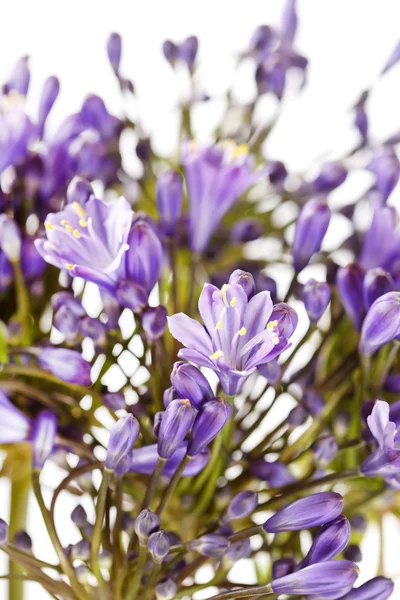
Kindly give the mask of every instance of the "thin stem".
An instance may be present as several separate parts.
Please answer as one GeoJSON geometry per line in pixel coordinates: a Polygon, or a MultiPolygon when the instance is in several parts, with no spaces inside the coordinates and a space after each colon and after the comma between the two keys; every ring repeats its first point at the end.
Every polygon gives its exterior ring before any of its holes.
{"type": "Polygon", "coordinates": [[[150,577],[146,585],[146,589],[143,598],[143,600],[148,600],[154,588],[158,578],[161,568],[161,563],[155,563],[152,570],[150,577]]]}
{"type": "Polygon", "coordinates": [[[235,533],[229,537],[229,540],[231,544],[248,538],[254,535],[258,535],[263,533],[264,532],[263,527],[262,525],[257,525],[250,527],[236,533],[235,533]]]}
{"type": "Polygon", "coordinates": [[[211,597],[210,600],[229,600],[239,598],[246,598],[254,596],[257,597],[273,594],[273,591],[270,585],[262,585],[260,586],[254,586],[216,595],[211,597]]]}
{"type": "Polygon", "coordinates": [[[151,503],[164,467],[166,462],[166,459],[159,457],[154,471],[151,477],[149,485],[146,491],[145,497],[142,504],[141,510],[147,508],[151,503]]]}
{"type": "MultiPolygon", "coordinates": [[[[16,291],[18,311],[17,316],[22,328],[21,335],[21,342],[29,346],[31,341],[30,326],[29,299],[26,287],[20,262],[18,261],[13,262],[14,276],[16,291]]],[[[16,598],[12,600],[18,600],[16,598]]]]}
{"type": "Polygon", "coordinates": [[[113,593],[113,598],[116,600],[120,600],[121,589],[119,583],[120,578],[121,564],[123,559],[122,555],[121,540],[120,541],[121,533],[121,528],[123,492],[122,480],[118,478],[116,485],[115,503],[117,511],[113,531],[113,560],[112,571],[113,593]]]}
{"type": "Polygon", "coordinates": [[[162,515],[161,514],[167,505],[173,494],[177,485],[179,482],[184,470],[188,463],[192,459],[187,454],[183,459],[170,481],[168,486],[164,493],[163,497],[156,511],[158,515],[162,515]]]}
{"type": "Polygon", "coordinates": [[[179,313],[178,296],[178,286],[176,258],[176,249],[175,240],[172,238],[169,242],[169,247],[170,261],[172,281],[172,304],[174,313],[179,313]]]}
{"type": "MultiPolygon", "coordinates": [[[[13,540],[16,533],[26,529],[27,516],[31,483],[30,475],[11,481],[11,488],[10,516],[9,525],[9,539],[13,540]]],[[[23,600],[24,594],[24,585],[22,580],[12,578],[9,582],[9,600],[23,600]]],[[[20,574],[21,570],[16,562],[10,560],[9,566],[10,574],[15,575],[20,574]]]]}
{"type": "Polygon", "coordinates": [[[126,595],[126,599],[133,600],[137,600],[137,594],[139,590],[143,573],[144,567],[146,562],[147,554],[147,547],[140,544],[139,549],[139,557],[134,576],[128,588],[128,591],[126,595]]]}
{"type": "Polygon", "coordinates": [[[98,581],[100,589],[104,591],[105,584],[99,564],[99,554],[102,532],[102,526],[104,520],[108,487],[112,474],[113,473],[106,468],[103,472],[103,478],[98,493],[96,508],[96,518],[92,536],[91,549],[91,565],[92,571],[98,581]]]}

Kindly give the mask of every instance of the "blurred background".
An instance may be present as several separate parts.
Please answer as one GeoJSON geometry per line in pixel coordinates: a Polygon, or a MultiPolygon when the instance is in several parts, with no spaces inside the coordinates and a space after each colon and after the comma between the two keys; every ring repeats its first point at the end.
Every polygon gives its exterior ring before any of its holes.
{"type": "MultiPolygon", "coordinates": [[[[175,75],[161,53],[162,42],[167,38],[178,42],[190,34],[198,36],[200,43],[198,81],[211,100],[196,107],[193,120],[195,138],[207,140],[223,109],[226,90],[233,82],[235,95],[244,102],[251,101],[256,91],[252,69],[244,63],[234,75],[238,55],[247,45],[256,25],[277,23],[283,7],[283,0],[204,0],[200,2],[149,0],[80,1],[56,2],[49,0],[15,0],[3,7],[0,43],[0,82],[6,78],[15,61],[23,55],[29,55],[32,75],[28,106],[34,116],[42,86],[48,75],[57,75],[61,82],[61,93],[49,120],[50,132],[68,114],[78,110],[83,99],[89,92],[101,95],[111,113],[122,114],[121,98],[116,80],[106,58],[105,43],[110,32],[117,31],[123,36],[122,72],[134,82],[138,100],[125,108],[133,117],[140,112],[144,132],[151,136],[155,150],[162,155],[176,150],[179,124],[177,102],[185,93],[185,82],[175,75]]],[[[296,49],[309,59],[308,80],[304,90],[286,93],[279,120],[265,148],[266,155],[284,161],[291,170],[302,172],[327,158],[338,158],[347,150],[357,144],[357,133],[353,126],[351,109],[362,91],[376,82],[379,73],[400,37],[400,1],[394,0],[298,0],[299,29],[296,38],[296,49]]],[[[367,104],[372,138],[382,140],[400,129],[400,65],[397,65],[375,85],[367,104]]],[[[385,523],[387,546],[385,560],[388,575],[399,581],[398,544],[400,529],[398,521],[393,517],[385,523]]],[[[49,560],[53,557],[50,542],[44,534],[38,509],[32,501],[28,529],[35,541],[35,551],[42,558],[49,560]]],[[[360,583],[376,573],[377,530],[372,526],[365,539],[360,583]]],[[[62,540],[75,541],[69,516],[74,505],[62,496],[56,517],[62,540]]],[[[9,504],[9,484],[0,478],[0,516],[7,519],[9,504]]],[[[254,583],[254,573],[245,561],[240,561],[238,577],[244,582],[254,583]]],[[[60,477],[56,467],[48,461],[43,473],[43,480],[53,486],[54,479],[60,477]]],[[[135,173],[134,143],[128,138],[124,140],[127,163],[135,173]]],[[[49,597],[34,584],[28,584],[27,597],[33,600],[44,600],[49,597]]],[[[259,104],[257,118],[261,121],[270,119],[273,108],[267,101],[259,104]]],[[[6,583],[0,580],[0,599],[6,596],[6,583]]],[[[390,201],[396,204],[400,194],[398,185],[390,201]]],[[[6,572],[6,562],[0,556],[1,574],[6,572]]],[[[351,181],[342,192],[350,194],[351,181]]]]}

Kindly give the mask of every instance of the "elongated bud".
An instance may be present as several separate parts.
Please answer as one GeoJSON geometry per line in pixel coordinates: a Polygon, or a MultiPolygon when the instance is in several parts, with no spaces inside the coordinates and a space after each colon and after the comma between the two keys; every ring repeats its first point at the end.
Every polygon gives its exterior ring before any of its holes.
{"type": "Polygon", "coordinates": [[[179,54],[179,49],[176,44],[169,40],[167,40],[163,43],[162,48],[162,49],[165,59],[173,66],[174,66],[179,54]]]}
{"type": "Polygon", "coordinates": [[[287,421],[290,426],[295,427],[302,425],[305,423],[309,415],[305,407],[300,404],[296,406],[289,412],[287,421]]]}
{"type": "Polygon", "coordinates": [[[229,280],[229,284],[239,285],[243,288],[249,300],[256,292],[256,287],[254,279],[251,273],[237,269],[230,276],[229,280]]]}
{"type": "Polygon", "coordinates": [[[111,33],[107,41],[107,45],[106,47],[109,61],[114,72],[116,74],[118,73],[121,59],[122,49],[122,40],[120,34],[113,32],[115,33],[111,33]]]}
{"type": "Polygon", "coordinates": [[[296,563],[293,558],[289,557],[284,557],[273,562],[272,568],[272,579],[274,580],[285,576],[293,572],[296,567],[296,563]]]}
{"type": "Polygon", "coordinates": [[[380,347],[396,338],[400,333],[400,292],[389,292],[376,300],[370,308],[366,316],[361,330],[360,349],[363,354],[372,354],[380,347]]]}
{"type": "Polygon", "coordinates": [[[198,40],[196,36],[189,36],[180,44],[179,49],[179,56],[187,65],[190,71],[192,70],[195,62],[198,51],[198,40]]]}
{"type": "Polygon", "coordinates": [[[285,303],[281,302],[273,306],[273,311],[270,318],[270,322],[277,321],[276,328],[280,336],[281,336],[287,339],[290,338],[296,328],[298,321],[298,316],[295,310],[285,303]]]}
{"type": "MultiPolygon", "coordinates": [[[[25,552],[32,552],[32,546],[33,548],[32,540],[28,533],[25,531],[20,531],[15,534],[15,535],[13,539],[13,544],[19,548],[21,550],[25,552]]],[[[0,533],[0,541],[1,539],[1,531],[0,533]]]]}
{"type": "Polygon", "coordinates": [[[8,524],[2,519],[0,519],[0,545],[3,545],[7,543],[8,539],[8,524]]]}
{"type": "Polygon", "coordinates": [[[74,350],[62,348],[50,347],[45,348],[41,348],[38,357],[39,364],[44,369],[49,371],[54,375],[65,381],[72,383],[86,386],[91,384],[90,371],[91,373],[91,365],[88,361],[84,360],[80,353],[74,350]]]}
{"type": "Polygon", "coordinates": [[[181,394],[172,386],[171,386],[164,391],[163,398],[163,402],[165,409],[172,401],[173,400],[180,399],[182,396],[187,397],[187,394],[181,394]]]}
{"type": "Polygon", "coordinates": [[[52,452],[54,445],[55,437],[57,430],[57,421],[56,416],[48,411],[41,411],[33,423],[31,436],[32,450],[32,461],[33,469],[38,470],[42,469],[45,462],[52,452]]]}
{"type": "Polygon", "coordinates": [[[340,600],[386,600],[391,597],[394,590],[394,583],[389,579],[379,576],[368,581],[359,587],[355,588],[342,598],[340,600]]]}
{"type": "Polygon", "coordinates": [[[220,398],[216,398],[205,403],[201,408],[194,422],[192,431],[189,439],[187,451],[189,456],[194,456],[198,454],[213,440],[229,419],[232,409],[230,405],[225,399],[220,398]]]}
{"type": "Polygon", "coordinates": [[[241,244],[259,239],[263,233],[263,226],[257,219],[253,218],[245,218],[247,219],[242,219],[235,223],[230,233],[230,239],[233,243],[237,244],[241,244]]]}
{"type": "Polygon", "coordinates": [[[155,307],[150,307],[145,310],[142,317],[142,323],[143,329],[149,342],[153,343],[163,335],[167,322],[167,309],[162,305],[155,307]]]}
{"type": "Polygon", "coordinates": [[[71,518],[72,522],[80,528],[84,527],[87,524],[88,520],[86,511],[82,505],[77,505],[73,510],[71,514],[71,518]]]}
{"type": "Polygon", "coordinates": [[[200,409],[205,402],[215,397],[208,381],[199,369],[189,364],[179,361],[174,364],[171,376],[171,382],[174,388],[182,398],[188,398],[193,406],[197,409],[200,409]]]}
{"type": "Polygon", "coordinates": [[[141,312],[146,307],[148,300],[148,293],[144,287],[131,281],[123,280],[119,282],[116,292],[117,301],[123,306],[130,309],[134,312],[141,312]]]}
{"type": "Polygon", "coordinates": [[[16,62],[13,68],[9,78],[7,82],[3,87],[3,93],[8,93],[13,90],[17,91],[20,95],[26,96],[28,92],[30,81],[29,56],[23,56],[16,62]]]}
{"type": "MultiPolygon", "coordinates": [[[[105,464],[106,469],[118,472],[121,466],[125,471],[125,459],[129,456],[133,446],[137,439],[140,431],[140,427],[138,422],[132,414],[129,414],[119,419],[110,432],[110,437],[107,450],[107,454],[105,464]]],[[[127,470],[129,470],[130,462],[129,465],[127,470]]]]}
{"type": "Polygon", "coordinates": [[[394,283],[391,275],[382,269],[380,268],[368,270],[365,276],[363,284],[363,297],[366,310],[368,310],[374,302],[376,300],[383,295],[394,290],[394,283]]]}
{"type": "Polygon", "coordinates": [[[150,535],[147,543],[148,549],[155,563],[161,564],[168,553],[171,545],[168,536],[166,532],[162,530],[155,532],[150,535]]]}
{"type": "Polygon", "coordinates": [[[311,185],[313,193],[329,193],[341,185],[345,180],[347,176],[347,171],[341,163],[337,162],[328,162],[323,165],[319,174],[311,185]]]}
{"type": "Polygon", "coordinates": [[[264,526],[265,531],[269,533],[275,533],[289,531],[295,531],[322,525],[331,521],[339,516],[343,507],[343,499],[341,495],[335,492],[320,492],[295,501],[289,504],[267,520],[264,526]]]}
{"type": "Polygon", "coordinates": [[[21,249],[21,234],[19,228],[14,219],[5,214],[0,214],[0,247],[9,261],[14,262],[18,261],[20,259],[21,249]]]}
{"type": "Polygon", "coordinates": [[[325,435],[318,438],[312,447],[315,461],[322,466],[328,465],[336,456],[338,452],[338,444],[335,437],[332,435],[325,435]]]}
{"type": "Polygon", "coordinates": [[[365,313],[363,301],[363,292],[364,270],[359,264],[352,264],[338,269],[337,276],[337,285],[340,297],[344,310],[353,323],[356,329],[359,330],[361,326],[365,313]]]}
{"type": "Polygon", "coordinates": [[[302,292],[302,299],[311,322],[316,322],[319,320],[329,304],[331,294],[329,285],[326,283],[321,283],[311,278],[304,286],[302,292]]]}
{"type": "Polygon", "coordinates": [[[128,276],[128,280],[132,280],[136,285],[140,286],[150,293],[158,279],[162,261],[163,253],[161,242],[151,224],[143,219],[140,218],[133,222],[128,239],[129,248],[125,254],[126,268],[128,276]]]}
{"type": "Polygon", "coordinates": [[[356,563],[361,562],[362,558],[362,555],[361,550],[359,546],[355,544],[350,544],[352,545],[347,546],[343,553],[344,554],[344,558],[351,561],[356,563]]]}
{"type": "Polygon", "coordinates": [[[160,526],[160,519],[158,515],[147,509],[145,509],[140,512],[135,521],[134,529],[139,539],[140,545],[147,545],[147,541],[150,535],[154,532],[158,530],[160,526]]]}
{"type": "Polygon", "coordinates": [[[274,592],[278,594],[310,595],[314,597],[321,597],[338,598],[350,591],[358,577],[359,571],[356,565],[350,561],[342,560],[335,560],[311,565],[305,568],[272,581],[271,587],[274,592]]]}
{"type": "Polygon", "coordinates": [[[179,173],[172,170],[163,173],[158,177],[156,187],[156,194],[157,208],[162,228],[166,235],[173,236],[176,232],[176,227],[182,212],[183,198],[183,186],[182,179],[179,173]]]}
{"type": "Polygon", "coordinates": [[[48,116],[59,94],[60,88],[60,83],[57,77],[51,75],[45,82],[43,87],[41,96],[39,104],[38,117],[39,136],[42,137],[43,135],[44,127],[48,116]]]}
{"type": "Polygon", "coordinates": [[[250,557],[252,553],[252,549],[250,539],[245,539],[238,542],[232,543],[226,552],[225,551],[224,558],[226,560],[228,560],[234,563],[241,559],[250,557]]]}
{"type": "Polygon", "coordinates": [[[93,189],[89,181],[79,176],[75,176],[71,181],[68,186],[66,193],[66,200],[69,205],[75,202],[83,206],[90,198],[94,196],[93,189]]]}
{"type": "Polygon", "coordinates": [[[173,600],[177,592],[177,587],[175,582],[171,579],[167,579],[167,580],[162,582],[157,585],[155,589],[156,595],[156,600],[173,600]]]}
{"type": "Polygon", "coordinates": [[[223,555],[229,547],[230,543],[228,539],[224,536],[217,534],[206,534],[196,540],[190,542],[190,549],[193,551],[208,557],[218,557],[223,555]]]}
{"type": "Polygon", "coordinates": [[[385,201],[387,200],[399,180],[400,170],[400,163],[394,150],[389,147],[385,147],[377,153],[369,164],[368,169],[375,175],[376,181],[376,187],[385,201]]]}
{"type": "Polygon", "coordinates": [[[250,515],[253,513],[258,504],[258,493],[251,491],[243,491],[236,495],[232,500],[230,504],[223,517],[223,522],[228,522],[236,519],[240,519],[250,515]]]}
{"type": "Polygon", "coordinates": [[[307,265],[314,254],[319,251],[324,237],[329,225],[331,213],[327,203],[321,200],[314,199],[308,201],[303,207],[297,220],[292,250],[295,271],[300,271],[307,265]]]}
{"type": "Polygon", "coordinates": [[[159,430],[157,447],[159,456],[166,459],[171,457],[182,443],[185,437],[191,428],[195,417],[195,410],[188,399],[180,399],[178,400],[173,400],[168,406],[163,416],[159,430]]]}
{"type": "Polygon", "coordinates": [[[349,521],[343,515],[322,527],[320,531],[318,532],[310,549],[301,566],[307,566],[315,563],[332,560],[342,552],[349,542],[351,533],[349,521]]]}
{"type": "Polygon", "coordinates": [[[298,21],[296,11],[296,0],[286,0],[283,11],[281,19],[280,30],[280,35],[282,40],[290,44],[293,42],[297,29],[297,25],[298,21]]]}

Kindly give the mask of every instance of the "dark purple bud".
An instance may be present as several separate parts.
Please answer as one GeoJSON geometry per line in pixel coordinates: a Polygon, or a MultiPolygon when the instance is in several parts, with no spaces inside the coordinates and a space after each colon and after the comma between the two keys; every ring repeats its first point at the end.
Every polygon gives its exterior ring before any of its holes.
{"type": "Polygon", "coordinates": [[[126,404],[125,397],[122,392],[108,392],[104,394],[104,403],[110,410],[115,411],[125,408],[126,404]]]}
{"type": "Polygon", "coordinates": [[[21,258],[21,265],[25,279],[30,281],[41,276],[45,270],[46,266],[45,262],[35,247],[34,238],[30,237],[25,237],[22,242],[21,253],[20,260],[21,258]]]}
{"type": "Polygon", "coordinates": [[[86,511],[82,505],[77,505],[73,510],[71,514],[71,518],[72,522],[80,528],[84,527],[87,523],[88,522],[87,515],[86,511]]]}
{"type": "Polygon", "coordinates": [[[368,271],[365,275],[363,286],[363,295],[365,308],[368,310],[374,302],[378,298],[394,289],[394,284],[391,274],[380,268],[376,268],[368,271]]]}
{"type": "Polygon", "coordinates": [[[343,507],[343,499],[340,494],[333,492],[319,492],[292,502],[288,505],[269,518],[264,525],[264,529],[269,533],[275,533],[289,531],[296,531],[325,524],[339,516],[343,507]]]}
{"type": "MultiPolygon", "coordinates": [[[[130,454],[131,450],[137,439],[140,431],[140,427],[138,422],[132,414],[130,414],[123,417],[116,422],[111,431],[107,449],[107,454],[105,462],[105,467],[110,470],[116,471],[120,465],[121,461],[125,461],[126,457],[130,454]]],[[[129,462],[128,470],[129,470],[130,464],[129,462]]]]}
{"type": "MultiPolygon", "coordinates": [[[[165,409],[170,404],[172,400],[180,399],[182,395],[178,393],[176,389],[172,386],[164,391],[163,398],[163,402],[165,409]]],[[[183,396],[187,396],[184,393],[183,396]]]]}
{"type": "Polygon", "coordinates": [[[158,436],[159,431],[163,415],[164,415],[164,411],[158,411],[160,412],[156,412],[154,416],[153,427],[153,431],[156,436],[158,436]]]}
{"type": "Polygon", "coordinates": [[[164,333],[167,322],[167,309],[162,305],[155,307],[150,307],[146,309],[142,316],[142,323],[143,329],[146,335],[147,340],[151,343],[153,343],[159,339],[164,333]]]}
{"type": "Polygon", "coordinates": [[[314,597],[319,597],[338,598],[351,590],[355,582],[358,577],[359,571],[356,565],[350,561],[342,560],[335,560],[311,565],[305,568],[272,581],[271,587],[274,592],[278,594],[292,594],[301,596],[306,595],[311,595],[314,597]]]}
{"type": "Polygon", "coordinates": [[[176,227],[182,213],[183,197],[183,187],[182,178],[178,172],[170,170],[163,173],[158,177],[156,187],[156,197],[158,213],[163,232],[172,237],[176,232],[176,227]]]}
{"type": "Polygon", "coordinates": [[[148,293],[144,287],[128,280],[123,280],[119,282],[116,292],[116,296],[121,305],[135,312],[141,312],[148,302],[148,293]]]}
{"type": "Polygon", "coordinates": [[[333,435],[324,435],[316,440],[312,447],[313,450],[314,458],[319,465],[325,466],[329,464],[336,456],[338,452],[338,445],[336,439],[333,435]]]}
{"type": "Polygon", "coordinates": [[[21,234],[18,226],[14,219],[5,214],[0,214],[0,247],[9,261],[14,263],[20,259],[22,239],[21,238],[21,234]]]}
{"type": "MultiPolygon", "coordinates": [[[[199,369],[189,364],[179,361],[174,364],[173,370],[171,376],[171,382],[173,385],[172,391],[174,388],[181,398],[188,398],[193,406],[197,409],[200,409],[205,402],[214,398],[214,394],[206,378],[199,369]]],[[[173,391],[169,393],[173,396],[173,391]]]]}
{"type": "Polygon", "coordinates": [[[136,154],[140,160],[144,163],[150,160],[152,154],[152,150],[151,143],[149,138],[144,138],[139,140],[136,146],[136,154]]]}
{"type": "MultiPolygon", "coordinates": [[[[33,548],[32,539],[26,531],[20,531],[15,534],[13,540],[13,544],[21,550],[25,552],[32,552],[32,546],[33,548]]],[[[1,530],[0,533],[0,543],[2,543],[1,540],[1,530]]],[[[1,522],[0,524],[0,530],[1,528],[1,522]]]]}
{"type": "Polygon", "coordinates": [[[362,554],[359,546],[355,544],[350,544],[344,551],[344,558],[353,562],[361,562],[362,558],[362,554]]]}
{"type": "Polygon", "coordinates": [[[259,239],[263,234],[264,229],[261,223],[257,219],[253,218],[246,218],[240,220],[235,223],[231,230],[230,235],[230,240],[235,244],[241,244],[259,239]]]}
{"type": "Polygon", "coordinates": [[[147,543],[148,549],[155,563],[161,564],[168,553],[170,548],[170,543],[169,538],[166,532],[162,530],[155,532],[150,535],[147,543]]]}
{"type": "Polygon", "coordinates": [[[273,562],[272,568],[272,580],[278,579],[287,575],[293,572],[296,567],[296,563],[293,558],[289,557],[283,557],[273,562]]]}
{"type": "Polygon", "coordinates": [[[80,205],[84,205],[89,199],[94,196],[93,188],[89,182],[84,178],[79,176],[75,176],[71,181],[68,186],[66,193],[66,201],[68,204],[72,204],[76,202],[80,205]]]}
{"type": "Polygon", "coordinates": [[[13,68],[10,76],[7,82],[3,87],[3,93],[8,93],[13,90],[17,91],[20,94],[26,96],[28,92],[30,80],[29,60],[29,56],[23,56],[16,62],[13,68]]]}
{"type": "Polygon", "coordinates": [[[190,70],[192,70],[195,62],[198,51],[198,40],[196,36],[189,36],[180,44],[179,49],[179,56],[187,65],[190,70]]]}
{"type": "Polygon", "coordinates": [[[310,279],[304,286],[302,292],[302,299],[311,322],[316,322],[319,320],[329,304],[331,294],[329,284],[318,282],[314,279],[310,279]]]}
{"type": "Polygon", "coordinates": [[[59,94],[60,88],[60,83],[57,77],[51,75],[45,82],[42,91],[41,97],[39,103],[38,115],[38,119],[39,137],[43,136],[44,127],[48,116],[59,94]]]}
{"type": "Polygon", "coordinates": [[[232,411],[230,404],[225,399],[219,398],[215,398],[206,402],[200,409],[195,419],[189,439],[187,451],[189,456],[195,456],[205,449],[221,430],[229,419],[232,411]]]}
{"type": "Polygon", "coordinates": [[[169,40],[167,40],[162,44],[162,49],[164,56],[169,63],[173,66],[174,66],[179,54],[179,49],[176,44],[169,40]]]}
{"type": "Polygon", "coordinates": [[[277,297],[277,285],[275,280],[267,275],[261,272],[259,272],[256,276],[255,280],[256,284],[256,289],[257,293],[263,291],[269,291],[271,295],[271,298],[275,304],[277,297]]]}
{"type": "Polygon", "coordinates": [[[357,588],[355,588],[346,595],[339,600],[386,600],[391,597],[394,590],[394,583],[389,579],[380,576],[372,579],[357,588]]]}
{"type": "Polygon", "coordinates": [[[322,242],[328,228],[330,220],[331,212],[325,201],[316,199],[312,199],[307,202],[300,211],[296,224],[294,239],[292,246],[292,251],[294,263],[294,267],[297,272],[302,270],[307,265],[314,254],[320,250],[322,242]]]}
{"type": "Polygon", "coordinates": [[[307,410],[313,416],[317,415],[321,412],[324,407],[324,400],[322,396],[316,391],[311,389],[307,389],[304,393],[301,399],[301,403],[307,410]]]}
{"type": "Polygon", "coordinates": [[[229,540],[225,537],[221,535],[217,534],[206,534],[196,540],[190,542],[190,550],[198,553],[208,557],[218,557],[223,556],[230,545],[229,540]]]}
{"type": "Polygon", "coordinates": [[[239,285],[243,288],[249,300],[256,292],[256,287],[254,279],[251,273],[237,269],[230,275],[229,280],[229,284],[234,284],[239,285]]]}
{"type": "Polygon", "coordinates": [[[287,170],[285,166],[282,162],[278,161],[270,161],[267,165],[268,176],[270,183],[279,189],[283,189],[283,186],[288,174],[287,170]]]}
{"type": "Polygon", "coordinates": [[[71,547],[71,559],[74,560],[86,561],[90,559],[90,549],[91,545],[89,541],[85,540],[81,540],[75,544],[71,547]]]}
{"type": "Polygon", "coordinates": [[[351,532],[349,522],[346,517],[342,516],[323,526],[317,534],[307,555],[302,563],[302,568],[315,563],[331,560],[335,558],[342,552],[349,542],[351,532]]]}
{"type": "Polygon", "coordinates": [[[153,288],[158,279],[162,261],[163,251],[161,243],[152,225],[144,219],[140,218],[133,222],[128,239],[129,248],[125,254],[126,268],[128,279],[145,289],[149,293],[153,288]]]}
{"type": "Polygon", "coordinates": [[[177,592],[177,586],[175,582],[171,579],[166,579],[168,580],[162,582],[157,585],[155,589],[156,595],[156,600],[173,600],[177,592]]]}
{"type": "Polygon", "coordinates": [[[386,377],[384,388],[388,391],[395,393],[400,393],[400,374],[393,374],[386,377]]]}
{"type": "Polygon", "coordinates": [[[286,0],[284,8],[281,19],[280,34],[282,41],[292,44],[296,33],[298,21],[296,11],[296,0],[286,0]]]}
{"type": "Polygon", "coordinates": [[[0,519],[0,544],[3,545],[7,543],[8,539],[8,524],[2,519],[0,519]]]}
{"type": "Polygon", "coordinates": [[[90,376],[91,368],[91,364],[83,358],[79,352],[69,349],[53,347],[48,347],[39,349],[38,359],[40,366],[54,375],[59,378],[70,383],[86,386],[91,385],[91,380],[90,376]]]}
{"type": "Polygon", "coordinates": [[[79,329],[79,325],[80,317],[76,315],[76,313],[72,312],[67,305],[62,305],[55,313],[53,319],[53,324],[57,330],[61,332],[64,336],[66,343],[73,343],[76,341],[79,329]]]}
{"type": "Polygon", "coordinates": [[[111,33],[107,41],[107,47],[106,45],[107,53],[112,69],[116,75],[118,73],[121,59],[122,47],[122,40],[120,34],[113,32],[115,33],[111,33]]]}
{"type": "Polygon", "coordinates": [[[31,435],[32,453],[32,461],[33,469],[38,470],[42,469],[45,462],[53,450],[55,438],[57,430],[57,420],[56,416],[48,411],[41,411],[33,422],[31,435]]]}
{"type": "Polygon", "coordinates": [[[352,516],[350,520],[351,528],[356,531],[364,532],[366,530],[367,524],[366,520],[364,516],[360,514],[355,514],[357,515],[352,516]]]}
{"type": "Polygon", "coordinates": [[[135,521],[134,529],[139,539],[140,545],[147,545],[147,541],[149,537],[153,532],[157,531],[160,527],[160,520],[159,516],[148,509],[145,509],[140,512],[135,521]]]}
{"type": "Polygon", "coordinates": [[[256,477],[268,483],[271,487],[278,488],[282,487],[295,481],[295,479],[289,470],[286,464],[278,461],[272,462],[268,462],[263,459],[259,459],[250,465],[250,472],[256,477]]]}
{"type": "Polygon", "coordinates": [[[277,358],[267,363],[258,366],[257,369],[260,374],[261,375],[266,378],[271,386],[276,386],[279,382],[281,378],[281,373],[282,371],[277,358]]]}
{"type": "Polygon", "coordinates": [[[232,500],[228,507],[223,517],[223,522],[228,522],[237,519],[241,519],[250,515],[253,513],[258,504],[258,493],[251,491],[243,491],[236,495],[232,500]]]}
{"type": "Polygon", "coordinates": [[[295,310],[285,303],[281,302],[273,306],[273,311],[270,318],[270,322],[277,321],[276,328],[279,336],[281,336],[287,339],[290,338],[296,328],[298,321],[298,316],[295,310]]]}
{"type": "Polygon", "coordinates": [[[350,264],[345,267],[338,269],[337,276],[337,286],[343,307],[346,313],[353,323],[357,330],[360,330],[365,313],[363,298],[363,284],[365,272],[363,268],[357,264],[350,264]]]}
{"type": "Polygon", "coordinates": [[[166,459],[171,457],[182,443],[185,437],[191,428],[195,417],[195,410],[188,399],[178,399],[171,402],[166,409],[162,419],[158,435],[158,442],[157,446],[159,456],[166,459]]]}
{"type": "Polygon", "coordinates": [[[386,146],[377,153],[369,164],[368,169],[375,175],[376,181],[375,185],[385,201],[386,201],[395,187],[399,179],[400,171],[400,163],[395,152],[392,148],[386,146]]]}
{"type": "Polygon", "coordinates": [[[319,174],[312,184],[312,189],[313,193],[329,193],[341,185],[345,180],[347,176],[347,171],[341,163],[337,162],[330,162],[324,164],[319,174]]]}
{"type": "Polygon", "coordinates": [[[299,404],[290,411],[288,415],[287,422],[291,427],[295,427],[303,425],[306,421],[309,415],[305,407],[299,404]]]}
{"type": "Polygon", "coordinates": [[[372,354],[380,347],[396,338],[400,333],[400,292],[389,292],[376,300],[370,308],[366,316],[361,330],[360,349],[363,354],[372,354]]]}

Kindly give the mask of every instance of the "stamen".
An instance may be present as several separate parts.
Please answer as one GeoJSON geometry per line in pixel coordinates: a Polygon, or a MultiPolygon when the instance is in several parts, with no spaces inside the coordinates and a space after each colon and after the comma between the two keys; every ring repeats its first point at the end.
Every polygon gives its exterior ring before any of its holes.
{"type": "Polygon", "coordinates": [[[64,219],[60,221],[60,224],[65,227],[67,224],[68,226],[68,221],[64,219]]]}
{"type": "Polygon", "coordinates": [[[66,264],[66,268],[69,270],[72,270],[73,269],[73,265],[71,264],[66,264]]]}
{"type": "Polygon", "coordinates": [[[223,356],[223,352],[220,350],[218,350],[208,357],[213,360],[217,359],[223,356]]]}
{"type": "Polygon", "coordinates": [[[267,324],[266,328],[268,331],[272,331],[278,324],[278,321],[276,320],[272,321],[271,321],[267,324]]]}
{"type": "Polygon", "coordinates": [[[87,214],[85,210],[83,208],[78,202],[74,201],[73,204],[72,204],[75,210],[79,217],[83,218],[87,216],[87,214]]]}
{"type": "Polygon", "coordinates": [[[78,238],[78,240],[81,236],[80,237],[80,233],[76,228],[73,232],[74,237],[78,238]]]}
{"type": "Polygon", "coordinates": [[[247,331],[248,330],[244,327],[242,327],[239,331],[239,335],[242,336],[246,335],[247,331]]]}
{"type": "Polygon", "coordinates": [[[73,232],[73,229],[71,225],[67,224],[66,226],[65,224],[65,229],[69,232],[73,232]]]}
{"type": "Polygon", "coordinates": [[[232,154],[234,158],[238,158],[247,155],[249,151],[248,145],[246,144],[241,144],[237,146],[236,146],[232,154]]]}
{"type": "Polygon", "coordinates": [[[50,230],[54,230],[54,226],[49,222],[47,221],[46,220],[44,224],[46,229],[50,230]]]}
{"type": "Polygon", "coordinates": [[[235,297],[233,297],[230,303],[230,306],[233,307],[237,304],[237,298],[235,297]]]}
{"type": "Polygon", "coordinates": [[[219,320],[216,325],[216,327],[219,331],[222,327],[222,322],[223,321],[219,320]]]}
{"type": "Polygon", "coordinates": [[[82,227],[87,227],[87,221],[83,219],[80,219],[79,221],[79,225],[82,227]]]}
{"type": "Polygon", "coordinates": [[[224,303],[226,307],[230,307],[229,306],[227,298],[227,284],[224,284],[221,289],[221,295],[224,303]]]}

